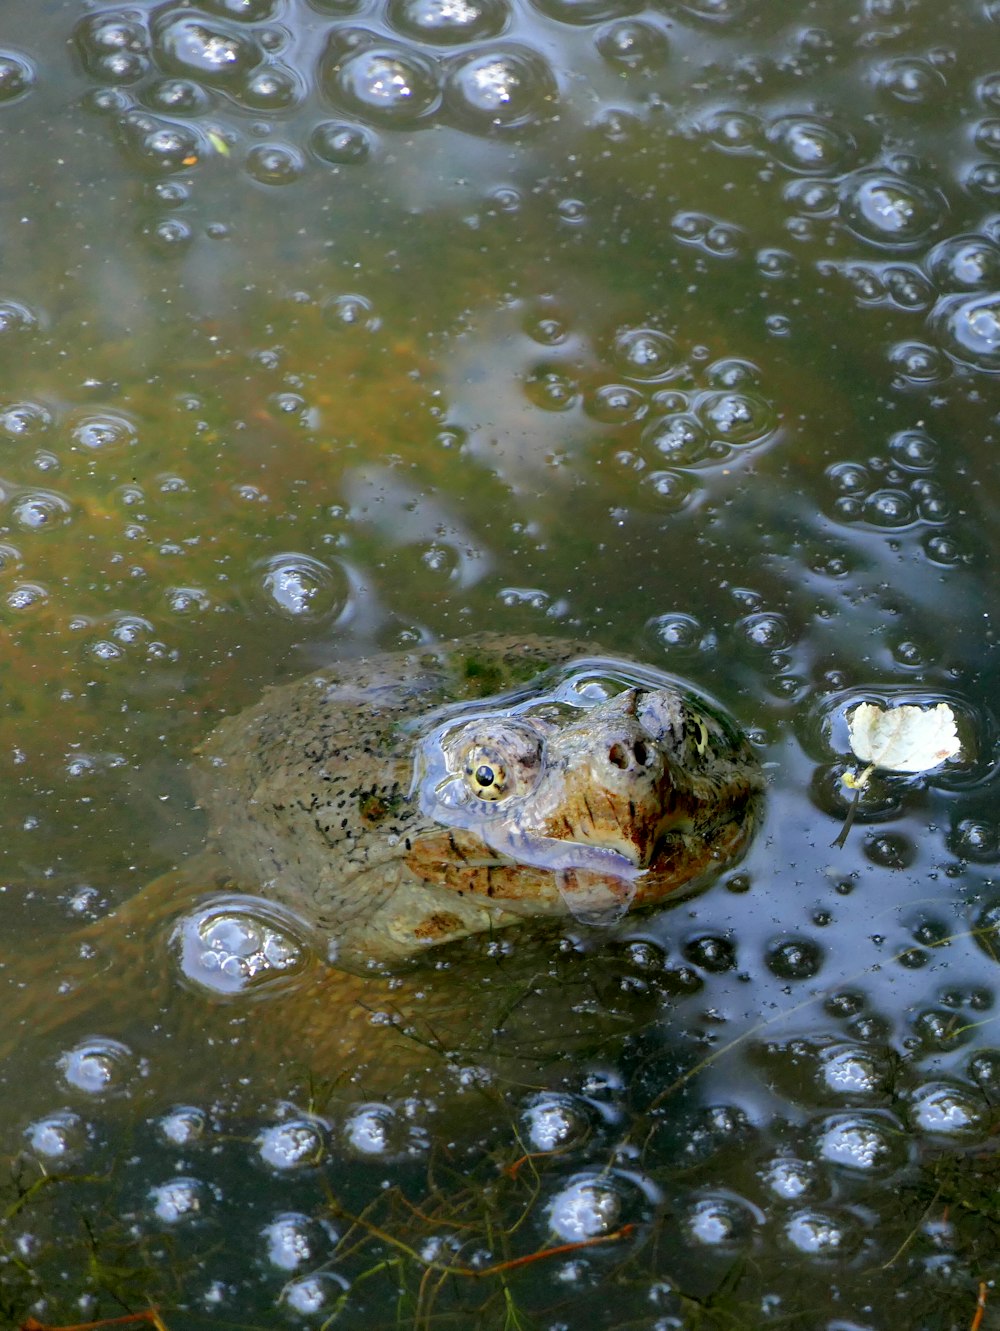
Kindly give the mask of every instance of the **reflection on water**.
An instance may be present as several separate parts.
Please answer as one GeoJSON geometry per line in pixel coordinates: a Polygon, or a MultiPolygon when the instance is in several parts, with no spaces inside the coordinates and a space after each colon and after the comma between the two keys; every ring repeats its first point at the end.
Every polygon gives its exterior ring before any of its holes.
{"type": "MultiPolygon", "coordinates": [[[[260,1080],[256,1043],[281,1043],[280,1003],[250,986],[222,1001],[177,985],[165,960],[173,917],[128,916],[149,948],[142,981],[106,932],[5,1007],[36,1014],[28,1031],[5,1029],[3,1148],[12,1162],[0,1239],[0,1302],[5,1320],[80,1321],[160,1300],[170,1328],[290,1318],[293,1324],[519,1326],[967,1327],[995,1277],[1000,818],[996,815],[993,621],[1000,328],[1000,8],[994,0],[935,7],[898,0],[661,0],[225,0],[80,6],[7,0],[0,37],[0,573],[4,959],[66,955],[68,937],[198,850],[204,833],[186,772],[197,743],[270,684],[342,658],[490,629],[588,639],[682,674],[716,694],[752,734],[770,779],[767,821],[745,861],[700,898],[618,923],[502,942],[384,982],[407,1003],[449,1013],[443,1045],[429,1020],[409,1032],[442,1060],[440,1095],[356,1098],[311,1076],[309,1040],[285,1033],[287,1078],[260,1080]],[[919,777],[874,776],[844,849],[830,847],[845,814],[843,716],[857,701],[904,698],[953,705],[968,761],[919,777]],[[49,1032],[43,1014],[75,985],[107,986],[109,1027],[49,1032]],[[495,1013],[489,1051],[464,1040],[469,1005],[495,1013]],[[590,1045],[559,1047],[560,1003],[594,1034],[590,1045]],[[121,1017],[138,982],[157,1020],[121,1017]]],[[[223,919],[207,950],[253,968],[268,942],[223,919]]],[[[318,1032],[330,1024],[315,963],[318,1032]]]]}

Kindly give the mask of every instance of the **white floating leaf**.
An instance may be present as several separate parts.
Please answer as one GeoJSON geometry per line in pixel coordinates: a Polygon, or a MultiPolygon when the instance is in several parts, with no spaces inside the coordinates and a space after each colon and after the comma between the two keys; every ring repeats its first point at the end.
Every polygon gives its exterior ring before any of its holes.
{"type": "Polygon", "coordinates": [[[887,709],[868,703],[861,703],[848,717],[849,741],[853,752],[861,761],[886,770],[914,773],[927,771],[960,752],[961,746],[956,731],[955,716],[949,705],[942,703],[927,709],[912,705],[904,705],[887,709]]]}

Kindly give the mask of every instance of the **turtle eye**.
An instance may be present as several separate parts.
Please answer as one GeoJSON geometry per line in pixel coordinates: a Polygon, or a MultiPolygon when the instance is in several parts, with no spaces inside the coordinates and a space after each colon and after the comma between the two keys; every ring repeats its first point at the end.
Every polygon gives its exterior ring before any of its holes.
{"type": "Polygon", "coordinates": [[[691,714],[690,723],[696,751],[700,757],[704,757],[708,749],[710,741],[710,733],[707,725],[702,717],[696,714],[691,714]]]}
{"type": "Polygon", "coordinates": [[[464,775],[473,793],[480,799],[493,801],[503,799],[508,792],[508,779],[505,767],[497,760],[496,756],[477,748],[472,750],[467,757],[464,767],[464,775]]]}

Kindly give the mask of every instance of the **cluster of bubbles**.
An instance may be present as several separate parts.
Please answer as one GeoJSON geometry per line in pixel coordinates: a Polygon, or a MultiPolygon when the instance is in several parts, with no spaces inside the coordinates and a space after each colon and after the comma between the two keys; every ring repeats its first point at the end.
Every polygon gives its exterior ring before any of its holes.
{"type": "MultiPolygon", "coordinates": [[[[221,148],[200,119],[229,109],[279,117],[317,96],[351,119],[316,121],[308,135],[308,151],[320,160],[337,165],[364,162],[378,141],[372,129],[412,129],[432,123],[451,124],[471,134],[523,131],[538,126],[559,109],[558,79],[542,52],[520,41],[496,40],[512,26],[512,10],[505,0],[395,0],[386,7],[385,20],[366,26],[341,19],[332,24],[315,68],[304,68],[287,59],[288,31],[269,24],[274,6],[188,8],[168,5],[149,17],[136,11],[104,10],[86,16],[76,27],[75,46],[87,75],[108,90],[92,97],[95,108],[116,113],[124,145],[137,160],[157,171],[176,171],[221,148]]],[[[248,172],[266,184],[286,184],[301,174],[306,159],[300,146],[276,141],[255,146],[247,157],[248,172]]]]}
{"type": "Polygon", "coordinates": [[[686,506],[699,491],[698,473],[729,465],[774,443],[781,433],[778,411],[763,390],[761,370],[748,359],[730,356],[711,361],[708,350],[698,345],[685,351],[671,334],[653,325],[632,325],[619,328],[604,353],[590,353],[600,365],[588,371],[580,369],[581,338],[573,333],[567,318],[544,309],[526,319],[524,328],[532,342],[547,349],[544,359],[530,358],[522,374],[523,392],[532,405],[547,413],[582,412],[589,426],[613,446],[612,460],[625,475],[637,476],[644,493],[661,509],[674,512],[686,506]]]}
{"type": "MultiPolygon", "coordinates": [[[[73,542],[91,540],[96,529],[107,540],[106,511],[121,515],[116,534],[126,554],[108,554],[132,584],[145,582],[150,556],[167,564],[196,559],[201,540],[174,535],[179,518],[176,506],[191,498],[192,487],[182,475],[167,472],[136,480],[136,458],[144,439],[129,413],[112,408],[63,410],[38,401],[0,402],[0,441],[8,445],[9,479],[0,479],[0,602],[12,611],[29,611],[49,603],[51,582],[61,580],[57,569],[67,545],[50,542],[50,536],[74,527],[73,542]]],[[[295,550],[284,550],[262,557],[250,558],[233,591],[248,612],[298,623],[335,622],[350,613],[356,581],[344,563],[295,550]]],[[[175,659],[178,649],[166,641],[157,619],[196,619],[233,598],[228,586],[222,596],[207,582],[163,580],[152,615],[116,611],[96,616],[73,615],[68,628],[86,640],[85,652],[91,663],[175,659]]],[[[234,486],[234,502],[240,506],[258,496],[251,486],[234,486]]]]}
{"type": "Polygon", "coordinates": [[[945,451],[922,424],[892,433],[883,451],[858,461],[843,460],[826,468],[828,514],[838,523],[865,527],[888,534],[916,532],[925,555],[932,563],[943,566],[970,563],[975,553],[962,528],[963,503],[947,483],[948,469],[941,462],[945,451]]]}
{"type": "Polygon", "coordinates": [[[181,917],[174,929],[172,939],[180,971],[189,982],[214,994],[237,995],[266,986],[273,990],[276,981],[291,981],[301,974],[309,960],[309,949],[302,937],[302,927],[294,916],[271,903],[257,898],[230,895],[204,902],[195,912],[181,917]]]}

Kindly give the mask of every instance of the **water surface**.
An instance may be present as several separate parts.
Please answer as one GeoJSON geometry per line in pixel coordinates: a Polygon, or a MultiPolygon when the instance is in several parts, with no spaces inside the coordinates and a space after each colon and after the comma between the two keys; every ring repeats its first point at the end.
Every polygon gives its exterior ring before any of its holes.
{"type": "Polygon", "coordinates": [[[158,1303],[169,1326],[350,1326],[936,1328],[999,1325],[995,1143],[1000,1076],[994,622],[1000,353],[1000,8],[991,0],[933,6],[912,0],[694,0],[642,8],[636,0],[230,0],[119,7],[7,0],[0,25],[0,553],[3,944],[11,999],[2,1124],[10,1175],[0,1239],[4,1317],[70,1323],[158,1303]],[[524,958],[513,943],[471,965],[538,980],[536,1075],[515,1082],[487,1065],[422,1100],[364,1102],[315,1078],[307,1048],[289,1048],[283,1079],[266,1056],[267,1002],[221,1007],[180,987],[166,951],[148,956],[151,1017],[118,1018],[136,974],[103,943],[87,981],[117,998],[76,1022],[42,1030],[90,955],[73,934],[194,854],[205,832],[187,781],[188,756],[220,716],[254,702],[263,687],[328,662],[486,629],[578,637],[697,680],[750,729],[770,776],[768,820],[745,862],[701,897],[602,931],[573,924],[524,958]],[[847,710],[862,700],[949,702],[959,714],[963,756],[926,777],[876,779],[842,850],[847,710]],[[595,1044],[556,1062],[565,1002],[594,1015],[595,1044]],[[200,1020],[226,1048],[217,1060],[190,1057],[200,1020]]]}

